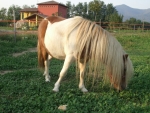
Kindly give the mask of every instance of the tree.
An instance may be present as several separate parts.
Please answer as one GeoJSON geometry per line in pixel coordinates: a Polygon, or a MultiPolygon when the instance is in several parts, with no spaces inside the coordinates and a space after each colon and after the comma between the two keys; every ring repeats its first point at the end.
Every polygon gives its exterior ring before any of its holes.
{"type": "MultiPolygon", "coordinates": [[[[7,9],[5,8],[1,8],[0,11],[0,20],[6,20],[6,15],[7,9]]],[[[5,22],[0,22],[0,26],[6,26],[8,24],[5,22]]]]}
{"type": "Polygon", "coordinates": [[[35,5],[31,5],[30,8],[36,8],[36,6],[35,5]]]}
{"type": "Polygon", "coordinates": [[[76,6],[76,15],[81,16],[82,16],[83,12],[83,3],[81,3],[79,2],[76,6]]]}
{"type": "Polygon", "coordinates": [[[23,9],[28,8],[36,8],[36,6],[34,5],[29,6],[27,5],[23,5],[22,7],[23,9]]]}
{"type": "Polygon", "coordinates": [[[31,7],[27,5],[23,5],[22,8],[24,9],[29,8],[31,7]]]}
{"type": "Polygon", "coordinates": [[[71,8],[72,6],[70,1],[67,1],[66,6],[68,7],[67,10],[67,17],[68,19],[71,15],[71,8]]]}
{"type": "Polygon", "coordinates": [[[90,12],[93,16],[94,17],[94,21],[99,21],[99,18],[97,17],[101,17],[101,12],[100,14],[103,4],[104,6],[104,2],[99,0],[93,0],[95,1],[91,1],[89,4],[89,8],[90,12]]]}
{"type": "Polygon", "coordinates": [[[13,20],[13,9],[15,12],[16,20],[19,20],[20,18],[20,10],[21,10],[20,6],[14,5],[13,5],[8,8],[7,17],[8,20],[13,20]]]}
{"type": "Polygon", "coordinates": [[[113,8],[113,4],[108,4],[106,7],[106,11],[105,16],[106,14],[105,19],[106,22],[111,21],[109,20],[111,15],[115,13],[116,15],[117,11],[115,8],[114,6],[113,8]]]}
{"type": "Polygon", "coordinates": [[[115,23],[122,23],[123,19],[123,15],[120,15],[116,12],[112,14],[109,16],[109,24],[110,22],[109,26],[114,28],[119,26],[121,26],[115,23]]]}
{"type": "Polygon", "coordinates": [[[84,18],[89,18],[87,17],[88,11],[88,6],[87,2],[84,2],[82,12],[83,10],[82,15],[84,18]]]}
{"type": "Polygon", "coordinates": [[[134,28],[138,29],[136,28],[142,28],[143,26],[142,27],[143,22],[141,20],[137,20],[137,19],[133,17],[129,19],[128,18],[125,22],[130,26],[127,27],[132,28],[136,29],[134,28]],[[131,27],[131,24],[134,24],[134,26],[132,25],[131,27]],[[135,24],[139,24],[139,25],[135,25],[135,24]],[[142,25],[140,25],[140,24],[141,24],[142,25]]]}
{"type": "MultiPolygon", "coordinates": [[[[98,21],[109,22],[110,20],[110,16],[111,18],[111,21],[113,21],[115,20],[112,20],[113,16],[117,14],[118,14],[117,10],[113,6],[112,4],[105,5],[105,3],[103,1],[99,0],[94,0],[90,2],[89,3],[88,5],[86,1],[85,3],[80,3],[80,2],[76,5],[72,4],[74,5],[71,5],[71,2],[67,2],[66,5],[68,8],[67,15],[68,19],[69,17],[78,16],[83,16],[81,17],[86,18],[93,21],[100,22],[98,21]],[[113,13],[114,15],[112,15],[113,13]]],[[[118,22],[121,20],[121,16],[123,19],[122,15],[117,15],[118,21],[118,22]],[[120,16],[120,20],[119,19],[120,16]]]]}
{"type": "Polygon", "coordinates": [[[76,10],[76,6],[73,4],[70,10],[70,17],[71,17],[75,16],[76,10]]]}
{"type": "Polygon", "coordinates": [[[0,11],[0,19],[5,20],[6,19],[6,15],[7,9],[5,8],[1,8],[0,11]]]}
{"type": "Polygon", "coordinates": [[[125,22],[129,24],[142,24],[142,21],[138,19],[132,17],[132,18],[126,20],[125,22]]]}

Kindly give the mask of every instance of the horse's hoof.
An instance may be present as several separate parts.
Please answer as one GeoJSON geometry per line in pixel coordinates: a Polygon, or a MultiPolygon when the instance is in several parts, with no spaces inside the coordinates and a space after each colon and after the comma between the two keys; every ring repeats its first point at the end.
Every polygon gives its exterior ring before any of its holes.
{"type": "Polygon", "coordinates": [[[50,76],[46,76],[45,79],[46,82],[50,82],[50,76]]]}
{"type": "Polygon", "coordinates": [[[45,82],[50,82],[50,80],[45,80],[45,82]]]}
{"type": "Polygon", "coordinates": [[[85,94],[89,92],[87,91],[81,91],[85,94]]]}
{"type": "Polygon", "coordinates": [[[50,79],[49,78],[45,78],[45,82],[50,82],[50,79]]]}
{"type": "Polygon", "coordinates": [[[56,93],[60,91],[57,89],[53,89],[53,93],[54,92],[56,93]]]}
{"type": "Polygon", "coordinates": [[[84,93],[88,93],[88,90],[84,88],[80,90],[84,93]]]}
{"type": "Polygon", "coordinates": [[[58,93],[59,91],[58,90],[54,90],[53,88],[53,92],[58,93]]]}

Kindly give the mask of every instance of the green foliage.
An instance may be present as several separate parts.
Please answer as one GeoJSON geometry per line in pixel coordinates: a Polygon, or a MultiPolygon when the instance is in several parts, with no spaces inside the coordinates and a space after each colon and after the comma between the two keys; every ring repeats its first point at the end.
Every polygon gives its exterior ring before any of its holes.
{"type": "Polygon", "coordinates": [[[105,16],[106,14],[105,19],[106,22],[112,22],[110,20],[110,16],[115,13],[117,13],[117,11],[113,5],[114,4],[107,4],[106,9],[105,13],[106,12],[105,16]]]}
{"type": "Polygon", "coordinates": [[[120,15],[116,12],[112,14],[109,16],[109,23],[110,21],[109,25],[110,29],[115,28],[121,26],[116,23],[122,23],[123,19],[123,15],[120,15]]]}
{"type": "Polygon", "coordinates": [[[71,7],[71,2],[69,1],[68,0],[66,4],[67,8],[67,16],[69,19],[70,15],[71,7]]]}
{"type": "Polygon", "coordinates": [[[20,18],[20,10],[21,10],[20,6],[14,5],[10,6],[8,9],[7,16],[7,20],[13,20],[13,9],[15,12],[15,16],[16,18],[14,19],[19,20],[20,18]]]}
{"type": "Polygon", "coordinates": [[[125,22],[129,24],[142,24],[142,21],[141,20],[137,20],[137,19],[132,17],[132,18],[126,20],[125,22]]]}
{"type": "Polygon", "coordinates": [[[0,9],[0,19],[5,20],[6,19],[6,15],[7,9],[3,7],[0,9]]]}
{"type": "MultiPolygon", "coordinates": [[[[7,9],[3,7],[0,9],[0,21],[2,20],[6,20],[6,15],[7,9]]],[[[7,24],[7,22],[0,22],[0,27],[1,26],[6,26],[7,24]]]]}
{"type": "Polygon", "coordinates": [[[50,64],[50,68],[51,82],[47,83],[44,81],[43,72],[37,68],[37,53],[27,53],[17,57],[13,57],[12,54],[15,52],[20,52],[32,47],[36,47],[37,40],[36,36],[23,36],[29,38],[22,39],[21,36],[17,38],[17,44],[12,41],[13,36],[0,36],[0,46],[1,50],[0,57],[0,72],[9,70],[14,71],[0,76],[0,109],[1,113],[20,113],[59,113],[64,111],[57,110],[60,105],[67,105],[67,110],[64,112],[71,113],[149,113],[150,109],[150,88],[149,90],[150,82],[150,48],[149,44],[150,40],[149,33],[137,33],[125,33],[121,31],[115,34],[117,39],[123,46],[129,55],[134,65],[135,73],[127,89],[123,91],[119,92],[100,82],[95,85],[97,86],[91,87],[91,83],[86,83],[87,90],[88,88],[90,93],[84,94],[78,89],[78,81],[75,76],[75,67],[73,64],[70,68],[66,76],[63,80],[60,88],[60,92],[56,93],[52,92],[53,87],[55,83],[58,78],[58,75],[63,65],[63,61],[53,59],[50,64]]]}
{"type": "Polygon", "coordinates": [[[101,17],[100,13],[101,15],[101,11],[103,4],[104,6],[104,2],[99,0],[93,0],[95,1],[91,1],[89,4],[89,9],[93,15],[93,16],[94,21],[98,21],[101,19],[97,17],[100,15],[101,17]]]}
{"type": "Polygon", "coordinates": [[[107,7],[104,2],[100,0],[94,0],[88,3],[86,2],[82,3],[80,2],[76,5],[73,4],[72,6],[71,2],[68,1],[66,4],[66,5],[68,8],[67,14],[68,16],[66,17],[81,16],[90,20],[98,22],[101,20],[101,21],[106,22],[110,21],[110,15],[114,14],[112,13],[117,13],[116,9],[115,8],[112,4],[108,4],[107,7]]]}

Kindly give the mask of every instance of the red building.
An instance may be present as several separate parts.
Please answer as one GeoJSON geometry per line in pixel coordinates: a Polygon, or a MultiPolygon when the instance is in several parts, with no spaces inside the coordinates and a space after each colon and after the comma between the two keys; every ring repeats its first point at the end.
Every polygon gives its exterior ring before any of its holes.
{"type": "Polygon", "coordinates": [[[66,18],[67,16],[67,7],[66,6],[55,1],[47,1],[49,2],[38,3],[37,6],[38,4],[38,9],[39,13],[49,16],[54,15],[58,15],[66,18]]]}
{"type": "Polygon", "coordinates": [[[67,18],[67,6],[64,5],[53,0],[51,1],[49,1],[36,4],[38,5],[38,8],[27,8],[20,10],[20,19],[23,20],[21,19],[26,20],[28,20],[29,26],[38,26],[38,25],[43,18],[54,15],[57,16],[61,16],[65,18],[67,18]]]}

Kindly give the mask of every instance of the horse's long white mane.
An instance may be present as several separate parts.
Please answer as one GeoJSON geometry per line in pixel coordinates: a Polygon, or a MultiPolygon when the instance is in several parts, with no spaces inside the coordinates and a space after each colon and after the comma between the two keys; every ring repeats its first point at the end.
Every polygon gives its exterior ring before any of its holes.
{"type": "MultiPolygon", "coordinates": [[[[72,24],[69,28],[70,31],[68,33],[77,28],[77,33],[76,42],[77,46],[78,62],[83,62],[85,65],[88,64],[88,73],[91,73],[87,75],[93,75],[94,81],[99,75],[104,74],[106,79],[104,80],[107,80],[111,74],[112,83],[116,83],[120,84],[121,82],[121,77],[123,74],[124,64],[123,59],[123,55],[126,54],[119,42],[109,33],[98,25],[93,22],[90,21],[82,18],[83,17],[74,17],[74,20],[72,24]],[[88,63],[86,62],[88,59],[88,63]]],[[[127,69],[126,78],[127,76],[126,82],[128,82],[128,81],[133,74],[133,72],[132,61],[131,63],[129,56],[127,59],[127,69]]]]}

